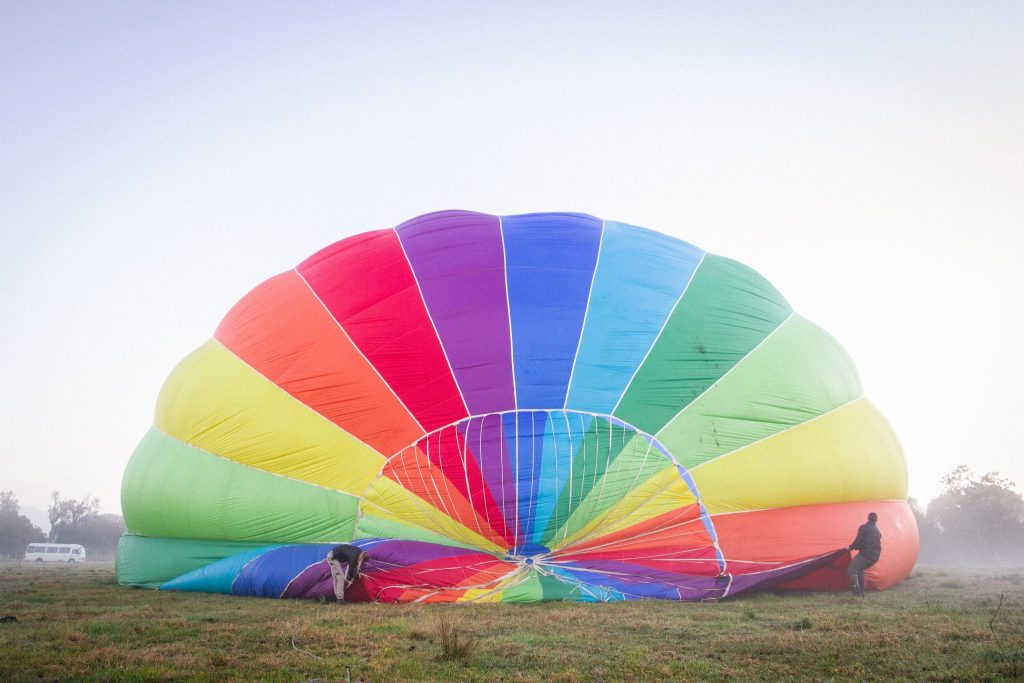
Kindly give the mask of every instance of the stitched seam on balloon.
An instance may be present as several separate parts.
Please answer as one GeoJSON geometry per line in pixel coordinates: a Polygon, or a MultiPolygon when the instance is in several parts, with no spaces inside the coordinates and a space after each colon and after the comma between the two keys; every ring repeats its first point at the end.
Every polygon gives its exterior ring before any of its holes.
{"type": "MultiPolygon", "coordinates": [[[[475,523],[477,527],[479,535],[485,537],[480,524],[479,514],[473,500],[472,489],[469,483],[467,457],[469,457],[464,447],[465,442],[457,427],[451,427],[455,432],[455,439],[456,449],[462,464],[463,470],[464,480],[466,488],[468,501],[473,514],[475,523]]],[[[482,504],[486,508],[486,497],[485,495],[482,504]]]]}
{"type": "Polygon", "coordinates": [[[392,394],[400,406],[406,410],[410,417],[425,435],[426,430],[409,408],[402,400],[376,367],[366,356],[356,343],[352,340],[342,324],[336,319],[332,313],[309,283],[298,270],[296,267],[292,269],[316,299],[342,332],[355,350],[392,394]]]}
{"type": "MultiPolygon", "coordinates": [[[[465,600],[459,602],[476,602],[497,593],[507,591],[519,586],[526,582],[532,574],[526,565],[519,565],[515,568],[490,583],[467,587],[463,590],[484,589],[493,585],[494,587],[482,594],[465,600]],[[518,579],[513,583],[503,584],[510,581],[515,578],[518,579]],[[516,578],[516,574],[522,575],[516,578]]],[[[434,591],[433,596],[439,592],[451,589],[445,588],[441,588],[434,591]]]]}
{"type": "MultiPolygon", "coordinates": [[[[855,504],[878,503],[895,503],[906,502],[906,498],[874,498],[866,500],[846,501],[803,504],[780,507],[760,508],[755,508],[743,510],[726,511],[722,512],[714,513],[713,517],[779,510],[783,510],[801,507],[812,507],[826,505],[844,505],[855,504]]],[[[751,560],[744,560],[744,562],[754,562],[751,560]]]]}
{"type": "MultiPolygon", "coordinates": [[[[444,473],[443,461],[439,461],[437,468],[430,466],[430,443],[429,434],[424,438],[426,449],[425,456],[427,460],[431,482],[440,500],[444,506],[444,498],[438,488],[436,480],[434,476],[434,469],[439,469],[443,479],[444,489],[447,495],[448,503],[455,512],[458,518],[460,524],[468,529],[469,527],[462,518],[460,507],[455,502],[451,492],[452,484],[452,479],[444,473]]],[[[448,511],[448,507],[446,504],[444,512],[451,518],[451,514],[448,511]]],[[[438,448],[440,448],[441,438],[441,433],[438,433],[438,448]]],[[[483,537],[483,533],[479,534],[483,537]]]]}
{"type": "MultiPolygon", "coordinates": [[[[448,591],[457,591],[464,592],[477,589],[485,589],[507,580],[524,569],[517,565],[514,569],[489,582],[464,586],[453,586],[447,587],[431,586],[427,584],[397,584],[386,587],[405,590],[425,590],[425,593],[411,602],[415,603],[422,602],[430,598],[448,591]]],[[[499,586],[482,595],[458,602],[471,602],[491,594],[503,588],[499,586]]],[[[511,588],[519,585],[521,581],[507,587],[511,588]]],[[[479,566],[483,563],[477,563],[468,567],[479,566]]],[[[529,572],[524,575],[528,578],[529,572]]]]}
{"type": "Polygon", "coordinates": [[[691,473],[697,469],[730,455],[737,453],[762,442],[776,437],[809,424],[839,411],[859,401],[867,399],[865,395],[861,394],[855,398],[829,410],[819,414],[803,422],[789,426],[779,431],[756,440],[732,450],[700,463],[689,469],[691,473]]]}
{"type": "MultiPolygon", "coordinates": [[[[515,535],[513,548],[520,545],[519,495],[519,414],[514,415],[515,435],[514,441],[515,445],[515,463],[513,468],[514,500],[514,518],[513,531],[515,535]]],[[[503,433],[504,431],[504,421],[503,423],[503,433]]],[[[507,447],[507,439],[505,442],[507,447]]]]}
{"type": "MultiPolygon", "coordinates": [[[[454,538],[449,534],[438,528],[432,528],[406,520],[401,522],[402,525],[421,529],[434,535],[442,537],[455,544],[455,547],[473,550],[494,557],[498,556],[493,552],[470,542],[454,538]]],[[[402,487],[401,489],[419,510],[427,524],[431,523],[430,516],[424,512],[423,504],[431,505],[409,489],[402,487]]],[[[363,504],[374,507],[385,513],[394,514],[393,511],[369,499],[363,499],[360,509],[362,509],[363,504]]],[[[474,533],[468,527],[464,527],[471,533],[474,533]]],[[[453,518],[452,523],[459,524],[453,518]]]]}
{"type": "Polygon", "coordinates": [[[269,378],[264,375],[256,368],[237,355],[230,349],[225,346],[215,338],[210,339],[219,345],[244,365],[249,368],[265,381],[274,389],[280,392],[303,408],[332,426],[381,457],[387,459],[386,455],[322,414],[287,391],[282,387],[269,378]]]}
{"type": "Polygon", "coordinates": [[[620,395],[618,400],[610,413],[613,414],[617,411],[622,401],[628,392],[639,371],[645,364],[650,354],[666,328],[673,315],[687,293],[690,286],[695,279],[701,266],[703,265],[707,252],[702,253],[700,261],[694,269],[686,285],[669,312],[666,316],[658,333],[647,350],[643,358],[634,370],[632,376],[620,395]]]}
{"type": "MultiPolygon", "coordinates": [[[[483,457],[483,437],[485,430],[486,416],[480,416],[479,425],[477,429],[478,441],[478,446],[476,452],[479,456],[471,456],[478,459],[477,462],[480,473],[481,487],[481,493],[485,494],[489,491],[491,495],[491,499],[494,503],[501,517],[502,530],[499,533],[494,523],[491,519],[490,514],[491,506],[485,506],[485,516],[489,527],[493,529],[500,534],[503,539],[508,536],[504,512],[493,491],[491,491],[487,481],[484,466],[485,460],[483,457]]],[[[470,418],[466,428],[467,434],[471,433],[472,422],[472,418],[470,418]]]]}
{"type": "Polygon", "coordinates": [[[242,574],[248,566],[267,553],[284,546],[279,544],[276,548],[272,548],[248,560],[239,570],[239,571],[232,580],[229,589],[229,594],[233,594],[235,584],[242,575],[242,574]]]}
{"type": "MultiPolygon", "coordinates": [[[[608,480],[608,476],[611,465],[612,451],[615,423],[608,421],[609,428],[607,449],[605,466],[601,476],[601,487],[596,498],[591,503],[587,515],[591,515],[595,505],[603,498],[605,486],[608,480]]],[[[591,492],[597,487],[598,467],[596,466],[594,476],[591,487],[591,492]]],[[[595,435],[598,436],[600,431],[599,424],[595,424],[595,435]]],[[[598,459],[601,453],[599,448],[595,460],[595,465],[598,464],[598,459]]],[[[622,454],[621,450],[614,459],[620,462],[618,456],[622,454]]],[[[578,509],[582,507],[586,499],[579,503],[578,509]]],[[[587,498],[591,498],[588,492],[587,498]]]]}
{"type": "MultiPolygon", "coordinates": [[[[728,563],[720,547],[717,530],[700,494],[696,481],[693,479],[692,472],[681,465],[677,464],[677,468],[679,469],[681,477],[696,497],[700,517],[709,533],[716,552],[716,556],[719,561],[720,574],[726,574],[728,567],[728,563]]],[[[676,461],[673,455],[672,460],[676,461]]]]}
{"type": "MultiPolygon", "coordinates": [[[[420,501],[443,515],[447,516],[452,522],[463,527],[472,534],[472,530],[461,522],[457,522],[452,516],[418,494],[405,485],[396,477],[395,482],[413,503],[419,511],[427,524],[433,524],[429,510],[425,509],[420,501]]],[[[441,527],[430,528],[420,524],[411,524],[444,537],[451,538],[450,534],[445,532],[441,527]]],[[[403,461],[403,471],[406,481],[411,483],[412,479],[408,475],[409,471],[407,462],[403,461]]],[[[394,512],[374,502],[368,500],[364,501],[386,512],[394,512]]],[[[488,554],[494,554],[474,544],[467,542],[470,547],[477,549],[488,554]]],[[[426,487],[421,470],[421,483],[426,487]]],[[[488,541],[487,537],[481,534],[481,538],[488,541]]],[[[392,468],[393,472],[397,474],[397,470],[392,468]]]]}
{"type": "Polygon", "coordinates": [[[739,366],[765,344],[791,319],[798,315],[792,310],[789,315],[767,334],[762,340],[739,359],[721,376],[688,403],[678,412],[674,415],[658,430],[657,434],[661,434],[666,429],[692,406],[697,403],[707,394],[730,375],[739,366]]]}
{"type": "MultiPolygon", "coordinates": [[[[153,425],[151,429],[170,439],[202,453],[221,459],[233,464],[253,470],[257,472],[286,479],[292,482],[316,487],[334,493],[352,498],[359,502],[360,497],[350,493],[305,480],[297,479],[283,474],[265,470],[250,464],[241,462],[205,449],[176,437],[153,425]]],[[[266,541],[270,543],[296,543],[296,541],[266,541]]],[[[356,526],[354,523],[353,528],[353,534],[356,526]]]]}
{"type": "Polygon", "coordinates": [[[600,263],[605,232],[605,219],[601,220],[601,234],[599,240],[598,250],[589,290],[587,302],[574,356],[567,385],[565,396],[563,402],[563,409],[567,407],[568,398],[571,392],[571,388],[575,370],[589,314],[589,310],[592,299],[593,290],[600,263]]]}
{"type": "MultiPolygon", "coordinates": [[[[590,487],[585,495],[581,492],[581,497],[578,502],[574,511],[579,512],[596,487],[597,479],[600,466],[601,451],[600,444],[600,421],[594,420],[592,423],[594,430],[594,465],[590,487]]],[[[581,485],[585,485],[586,479],[586,463],[587,459],[586,448],[586,440],[584,437],[584,450],[583,454],[584,470],[581,480],[581,485]]],[[[609,426],[612,427],[613,423],[608,421],[609,426]]],[[[609,436],[609,450],[611,443],[611,439],[609,436]]],[[[568,531],[568,519],[565,529],[568,531]]],[[[606,480],[602,477],[602,483],[606,480]]]]}
{"type": "Polygon", "coordinates": [[[516,369],[514,357],[514,339],[513,335],[511,309],[508,282],[508,271],[507,256],[504,237],[503,218],[498,215],[498,220],[499,234],[501,238],[503,262],[503,271],[508,319],[510,350],[510,362],[512,373],[512,382],[514,405],[515,409],[518,409],[516,369]]]}
{"type": "MultiPolygon", "coordinates": [[[[647,460],[650,455],[651,451],[654,447],[653,440],[646,439],[648,446],[640,465],[636,470],[632,482],[626,489],[627,493],[634,490],[640,475],[646,465],[647,460]]],[[[603,519],[612,513],[621,504],[621,500],[607,509],[599,513],[600,517],[596,517],[591,520],[599,519],[603,519]]],[[[561,549],[570,548],[589,536],[585,536],[564,547],[561,549]]],[[[620,517],[617,521],[621,521],[620,517]]],[[[566,524],[569,522],[567,518],[566,524]]],[[[655,476],[656,474],[650,476],[655,476]]]]}
{"type": "MultiPolygon", "coordinates": [[[[620,509],[617,504],[604,513],[601,519],[602,524],[595,527],[595,532],[599,527],[612,528],[622,523],[653,500],[667,491],[677,482],[673,479],[648,495],[627,510],[620,509]],[[617,512],[618,516],[611,517],[612,513],[617,512]]],[[[589,539],[593,540],[614,531],[606,531],[602,534],[592,532],[576,539],[568,545],[558,548],[557,552],[562,553],[580,544],[589,539]]],[[[644,519],[617,530],[621,531],[630,527],[648,520],[644,519]]],[[[704,521],[698,516],[696,521],[704,521]]],[[[686,506],[696,504],[696,501],[686,506]]],[[[696,499],[698,494],[693,492],[696,499]]],[[[675,508],[681,510],[686,508],[675,508]]]]}
{"type": "Polygon", "coordinates": [[[309,565],[308,565],[297,573],[289,580],[284,588],[277,597],[282,598],[287,592],[290,587],[294,581],[311,568],[326,560],[319,560],[309,565]]]}
{"type": "MultiPolygon", "coordinates": [[[[579,549],[575,549],[585,538],[558,550],[554,557],[560,561],[573,561],[571,558],[588,554],[605,548],[618,546],[627,547],[631,543],[668,530],[693,524],[701,524],[702,528],[685,533],[679,536],[694,535],[707,531],[703,526],[703,520],[699,515],[694,517],[654,527],[643,532],[623,539],[613,540],[579,549]]],[[[643,520],[608,533],[618,533],[636,525],[650,520],[643,520]]],[[[693,558],[694,561],[718,562],[717,558],[693,558]]],[[[697,505],[693,503],[681,508],[677,508],[671,512],[683,512],[688,508],[697,505]]],[[[615,521],[618,523],[627,518],[628,514],[615,521]]],[[[631,510],[630,514],[641,508],[642,504],[631,510]]],[[[601,538],[600,535],[590,539],[601,538]]],[[[650,497],[644,501],[649,503],[650,497]]]]}
{"type": "MultiPolygon", "coordinates": [[[[434,476],[434,469],[439,470],[443,478],[444,488],[448,495],[448,500],[458,517],[458,523],[472,533],[472,530],[462,517],[461,513],[455,503],[451,491],[453,485],[453,481],[451,477],[445,474],[443,464],[439,464],[436,468],[428,466],[428,471],[431,478],[431,482],[443,505],[444,502],[434,476]]],[[[478,530],[478,535],[482,538],[493,543],[493,540],[483,533],[479,523],[479,516],[477,515],[470,498],[463,497],[470,505],[470,510],[478,530]]],[[[428,454],[427,459],[429,464],[429,434],[425,438],[428,454]]],[[[446,505],[443,511],[449,518],[453,518],[446,505]]],[[[471,495],[469,487],[467,482],[467,495],[471,495]]],[[[438,435],[439,448],[441,432],[439,430],[438,435]]],[[[465,469],[465,460],[463,462],[465,469]]],[[[422,480],[422,472],[421,474],[421,482],[422,480]]],[[[492,528],[492,532],[496,533],[492,528]]]]}
{"type": "Polygon", "coordinates": [[[402,251],[417,288],[423,307],[427,317],[430,321],[440,348],[445,358],[453,382],[458,392],[466,414],[469,415],[469,411],[457,377],[452,366],[445,347],[426,301],[416,274],[397,229],[393,228],[396,238],[402,251]]]}
{"type": "MultiPolygon", "coordinates": [[[[415,467],[420,476],[421,489],[425,492],[429,499],[419,495],[418,493],[413,492],[409,486],[402,486],[406,490],[421,498],[428,504],[439,511],[445,516],[455,521],[441,497],[432,473],[432,469],[429,458],[429,439],[425,437],[426,453],[418,448],[416,450],[423,454],[427,461],[426,467],[415,467]],[[431,475],[431,483],[438,499],[436,503],[430,493],[430,491],[426,484],[424,473],[425,468],[431,475]]],[[[409,475],[409,457],[402,460],[404,474],[405,474],[407,483],[412,484],[412,479],[409,475]]],[[[413,453],[413,459],[415,459],[415,453],[413,453]]]]}
{"type": "MultiPolygon", "coordinates": [[[[377,476],[372,479],[367,485],[360,498],[354,529],[357,531],[362,518],[364,516],[363,509],[364,505],[371,505],[385,512],[391,512],[390,510],[368,499],[366,495],[375,482],[383,477],[383,472],[394,458],[404,453],[410,448],[415,448],[419,441],[419,439],[397,453],[386,459],[378,471],[377,476]]],[[[427,501],[422,499],[411,490],[402,485],[400,481],[395,480],[395,482],[401,489],[405,493],[412,497],[412,501],[429,524],[430,518],[418,501],[421,500],[432,507],[440,513],[441,510],[427,501]]],[[[448,537],[440,530],[435,530],[419,524],[412,524],[410,525],[438,535],[448,537]]],[[[489,529],[500,536],[503,535],[493,525],[490,520],[489,511],[489,507],[485,507],[489,529]]],[[[495,553],[468,542],[461,547],[469,547],[491,555],[495,553]]],[[[464,421],[471,421],[472,417],[464,418],[458,422],[440,428],[430,433],[439,432],[449,427],[457,425],[464,421]]],[[[486,488],[486,481],[481,468],[481,485],[486,488]]],[[[481,532],[479,536],[488,542],[495,543],[481,532]]],[[[458,524],[463,527],[472,534],[472,530],[459,520],[458,524]]],[[[474,509],[474,517],[477,518],[477,524],[479,529],[478,515],[474,509]]],[[[405,470],[407,473],[408,469],[406,466],[405,470]]],[[[467,491],[469,490],[467,480],[467,491]]],[[[482,428],[481,430],[481,440],[482,438],[482,428]]],[[[421,439],[425,437],[429,435],[424,435],[421,439]]],[[[482,493],[487,493],[482,489],[482,493]]],[[[504,526],[504,518],[502,521],[504,526]]]]}

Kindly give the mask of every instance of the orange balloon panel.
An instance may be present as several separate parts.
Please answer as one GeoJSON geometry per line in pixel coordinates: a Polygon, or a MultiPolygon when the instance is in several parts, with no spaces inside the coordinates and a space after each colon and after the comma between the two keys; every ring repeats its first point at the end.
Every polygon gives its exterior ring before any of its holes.
{"type": "MultiPolygon", "coordinates": [[[[879,561],[866,572],[869,588],[885,589],[905,578],[913,568],[919,552],[919,538],[915,519],[908,503],[902,501],[874,501],[815,505],[717,515],[712,518],[722,552],[731,571],[753,571],[763,563],[790,563],[795,558],[809,558],[847,547],[855,539],[858,528],[872,511],[878,514],[877,524],[882,535],[882,551],[879,561]]],[[[847,585],[845,574],[847,562],[828,567],[784,587],[801,588],[835,589],[847,585]]]]}
{"type": "Polygon", "coordinates": [[[287,271],[259,285],[231,309],[216,331],[215,338],[249,365],[310,408],[347,431],[386,457],[422,436],[424,431],[295,271],[287,271]]]}

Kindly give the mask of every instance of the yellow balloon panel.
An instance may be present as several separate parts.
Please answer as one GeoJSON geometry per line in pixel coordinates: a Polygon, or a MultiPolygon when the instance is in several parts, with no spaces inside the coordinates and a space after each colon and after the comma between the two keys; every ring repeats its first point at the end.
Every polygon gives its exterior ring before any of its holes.
{"type": "Polygon", "coordinates": [[[499,554],[505,550],[452,517],[443,513],[430,503],[386,477],[380,477],[366,490],[361,507],[364,513],[381,519],[419,528],[431,533],[445,537],[461,545],[499,554]]]}
{"type": "Polygon", "coordinates": [[[251,368],[215,340],[210,340],[187,357],[176,367],[164,385],[157,403],[155,426],[168,435],[206,451],[258,469],[359,496],[384,463],[383,456],[301,403],[251,368]]]}
{"type": "Polygon", "coordinates": [[[650,520],[663,514],[695,504],[697,500],[679,474],[675,465],[667,464],[665,468],[629,492],[615,505],[564,539],[556,532],[554,539],[559,547],[566,547],[597,535],[606,536],[650,520]]]}
{"type": "Polygon", "coordinates": [[[690,471],[707,512],[712,514],[825,503],[905,499],[907,494],[907,473],[901,447],[889,424],[867,399],[861,398],[822,416],[700,465],[690,471]]]}

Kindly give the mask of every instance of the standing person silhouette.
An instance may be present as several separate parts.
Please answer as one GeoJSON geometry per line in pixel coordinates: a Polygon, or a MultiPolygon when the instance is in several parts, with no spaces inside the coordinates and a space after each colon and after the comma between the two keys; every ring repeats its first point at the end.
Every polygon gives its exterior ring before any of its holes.
{"type": "Polygon", "coordinates": [[[874,511],[868,514],[867,522],[859,527],[855,540],[847,549],[852,550],[859,550],[858,554],[852,558],[848,570],[848,575],[851,582],[851,588],[854,596],[863,598],[865,585],[865,570],[873,565],[878,561],[881,551],[881,534],[877,527],[877,515],[874,511]]]}
{"type": "Polygon", "coordinates": [[[344,544],[333,547],[326,558],[331,569],[334,594],[338,603],[345,603],[344,593],[346,588],[358,578],[362,564],[370,556],[355,545],[344,544]]]}

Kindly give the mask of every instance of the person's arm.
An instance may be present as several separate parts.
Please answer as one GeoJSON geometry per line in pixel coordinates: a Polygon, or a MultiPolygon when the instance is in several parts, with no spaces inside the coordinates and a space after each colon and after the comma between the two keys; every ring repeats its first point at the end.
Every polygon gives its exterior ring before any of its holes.
{"type": "Polygon", "coordinates": [[[853,543],[848,546],[848,550],[860,550],[862,544],[864,532],[863,526],[858,528],[857,535],[853,543]]]}

